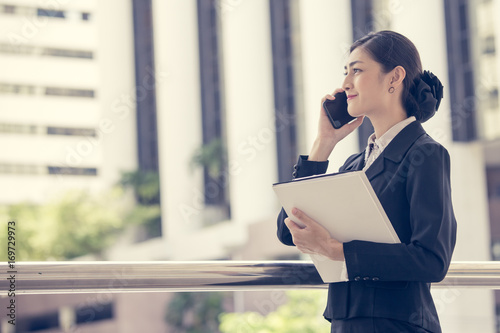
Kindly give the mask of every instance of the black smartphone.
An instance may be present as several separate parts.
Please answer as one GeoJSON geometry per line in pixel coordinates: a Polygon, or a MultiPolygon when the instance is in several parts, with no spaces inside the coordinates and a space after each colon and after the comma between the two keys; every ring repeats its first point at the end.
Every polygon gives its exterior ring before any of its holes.
{"type": "Polygon", "coordinates": [[[345,92],[340,92],[335,95],[335,100],[330,100],[326,99],[323,104],[323,107],[332,125],[336,129],[338,129],[356,118],[350,115],[347,110],[347,97],[345,92]]]}

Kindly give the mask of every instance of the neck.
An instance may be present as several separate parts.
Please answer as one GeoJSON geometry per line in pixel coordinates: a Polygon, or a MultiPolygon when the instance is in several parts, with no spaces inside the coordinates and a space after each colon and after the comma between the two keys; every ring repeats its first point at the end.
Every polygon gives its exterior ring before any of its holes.
{"type": "Polygon", "coordinates": [[[398,109],[388,110],[379,115],[371,115],[370,120],[374,128],[376,138],[379,138],[388,131],[391,127],[407,118],[406,111],[402,108],[396,108],[398,109]]]}

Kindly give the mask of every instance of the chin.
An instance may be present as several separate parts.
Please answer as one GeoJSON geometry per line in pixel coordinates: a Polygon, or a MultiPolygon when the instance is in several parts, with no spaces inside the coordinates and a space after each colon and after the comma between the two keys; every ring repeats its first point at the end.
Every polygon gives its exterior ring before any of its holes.
{"type": "Polygon", "coordinates": [[[357,112],[356,108],[347,107],[349,108],[347,110],[349,115],[353,117],[359,117],[363,115],[363,113],[357,112]]]}

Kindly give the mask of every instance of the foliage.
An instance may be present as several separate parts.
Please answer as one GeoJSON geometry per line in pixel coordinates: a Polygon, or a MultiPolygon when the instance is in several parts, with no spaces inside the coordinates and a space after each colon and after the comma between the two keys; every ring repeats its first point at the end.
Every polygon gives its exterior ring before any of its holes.
{"type": "Polygon", "coordinates": [[[149,171],[132,171],[130,172],[123,172],[119,181],[119,185],[124,188],[129,188],[133,189],[136,195],[139,202],[143,204],[155,204],[159,203],[159,196],[160,190],[159,175],[157,172],[149,171]]]}
{"type": "MultiPolygon", "coordinates": [[[[145,173],[136,171],[124,173],[118,187],[96,196],[83,191],[76,191],[68,192],[54,199],[43,205],[39,205],[27,202],[0,206],[0,218],[4,221],[15,221],[16,260],[60,260],[69,259],[88,254],[99,254],[112,244],[118,234],[129,224],[143,224],[149,237],[158,236],[161,223],[161,215],[159,202],[159,179],[158,174],[153,172],[145,173]],[[139,199],[143,204],[130,205],[125,199],[124,192],[125,188],[133,188],[139,199]]],[[[7,227],[0,229],[0,244],[7,244],[7,227]]],[[[3,251],[0,260],[6,260],[6,251],[3,251]]]]}
{"type": "MultiPolygon", "coordinates": [[[[121,211],[119,198],[119,193],[115,192],[97,197],[93,197],[85,192],[68,192],[63,197],[42,206],[29,203],[22,203],[0,207],[0,218],[4,221],[16,221],[16,260],[56,260],[69,259],[91,253],[99,253],[111,244],[118,230],[123,229],[123,221],[120,215],[121,211]]],[[[0,239],[5,239],[6,228],[0,231],[0,239]]]]}
{"type": "Polygon", "coordinates": [[[254,312],[236,313],[225,313],[221,315],[221,323],[219,328],[222,333],[281,333],[307,333],[330,332],[330,324],[323,318],[322,313],[324,309],[326,297],[325,291],[305,291],[291,290],[287,292],[288,299],[288,303],[282,305],[275,311],[270,313],[265,316],[259,313],[254,312]]]}
{"type": "Polygon", "coordinates": [[[160,189],[159,176],[157,172],[147,171],[141,171],[126,172],[122,173],[122,174],[119,184],[123,189],[132,189],[138,202],[128,213],[125,217],[125,222],[132,224],[140,224],[144,226],[149,237],[156,237],[161,235],[161,220],[160,197],[160,189]]]}
{"type": "Polygon", "coordinates": [[[214,139],[208,143],[203,145],[195,151],[192,157],[191,162],[191,168],[200,167],[205,167],[208,173],[213,179],[217,179],[222,175],[225,162],[226,150],[221,139],[214,139]]]}
{"type": "Polygon", "coordinates": [[[219,332],[219,316],[223,311],[223,304],[224,294],[212,292],[200,292],[196,293],[176,293],[172,300],[168,304],[165,319],[167,323],[175,329],[175,332],[184,333],[204,333],[219,332]]]}

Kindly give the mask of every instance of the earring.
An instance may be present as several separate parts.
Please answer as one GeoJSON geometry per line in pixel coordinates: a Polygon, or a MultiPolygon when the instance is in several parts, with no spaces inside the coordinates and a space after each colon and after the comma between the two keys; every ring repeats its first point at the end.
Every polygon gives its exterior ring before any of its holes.
{"type": "Polygon", "coordinates": [[[390,87],[388,91],[388,92],[392,94],[395,90],[395,88],[394,87],[390,87]]]}

